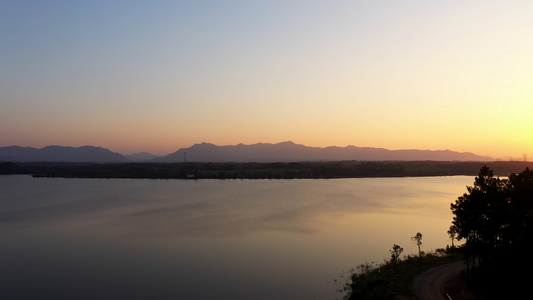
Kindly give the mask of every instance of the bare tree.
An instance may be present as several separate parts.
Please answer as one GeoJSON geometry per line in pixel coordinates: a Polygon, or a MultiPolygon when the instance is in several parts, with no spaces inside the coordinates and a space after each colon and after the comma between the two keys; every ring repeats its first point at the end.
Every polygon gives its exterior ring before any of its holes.
{"type": "Polygon", "coordinates": [[[419,259],[421,259],[421,251],[420,247],[422,244],[422,235],[419,231],[414,237],[411,237],[411,239],[416,245],[417,243],[419,254],[419,259]]]}
{"type": "Polygon", "coordinates": [[[451,238],[452,244],[452,249],[454,249],[455,248],[454,243],[455,238],[457,234],[457,229],[456,227],[452,225],[448,231],[449,232],[447,232],[450,238],[451,238]]]}

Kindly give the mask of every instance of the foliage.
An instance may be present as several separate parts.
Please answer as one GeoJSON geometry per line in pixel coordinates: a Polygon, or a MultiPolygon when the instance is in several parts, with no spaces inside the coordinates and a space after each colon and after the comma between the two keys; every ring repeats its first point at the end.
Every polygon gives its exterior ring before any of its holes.
{"type": "Polygon", "coordinates": [[[396,267],[400,260],[400,256],[403,251],[403,248],[398,245],[394,244],[392,250],[390,250],[391,258],[391,262],[393,266],[394,271],[398,270],[397,269],[396,267]]]}
{"type": "Polygon", "coordinates": [[[520,295],[522,287],[520,283],[522,279],[523,267],[533,267],[528,252],[533,245],[533,172],[529,168],[518,174],[511,174],[508,179],[502,179],[495,177],[492,170],[485,166],[481,169],[472,186],[467,187],[467,191],[450,205],[454,218],[449,231],[457,235],[457,240],[466,239],[464,253],[468,268],[470,277],[475,277],[473,283],[484,282],[484,286],[491,287],[490,292],[485,293],[488,298],[509,295],[510,290],[520,295]]]}
{"type": "MultiPolygon", "coordinates": [[[[343,298],[348,300],[355,299],[396,299],[398,295],[402,295],[406,298],[413,297],[412,285],[414,280],[418,275],[431,268],[458,260],[457,256],[447,254],[440,250],[438,252],[425,254],[423,262],[419,260],[418,256],[414,255],[403,256],[401,260],[398,258],[396,268],[391,260],[385,261],[381,264],[368,263],[362,264],[351,270],[349,278],[350,282],[346,283],[343,292],[349,291],[343,298]]],[[[398,246],[397,251],[402,248],[398,246]]]]}

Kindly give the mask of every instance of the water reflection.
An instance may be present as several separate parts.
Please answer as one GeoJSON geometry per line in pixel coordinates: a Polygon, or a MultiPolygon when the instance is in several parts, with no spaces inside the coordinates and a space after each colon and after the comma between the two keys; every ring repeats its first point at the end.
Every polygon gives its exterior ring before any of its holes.
{"type": "MultiPolygon", "coordinates": [[[[4,190],[8,197],[1,205],[0,222],[4,225],[42,226],[74,222],[78,225],[93,226],[103,226],[109,229],[116,228],[122,234],[129,229],[128,234],[158,235],[162,234],[194,236],[239,235],[261,230],[277,230],[301,232],[314,232],[321,228],[319,216],[333,213],[342,214],[380,212],[388,212],[421,214],[432,213],[439,204],[431,200],[442,198],[452,200],[459,195],[456,191],[436,190],[445,187],[442,183],[436,184],[426,178],[418,178],[416,186],[405,179],[358,179],[354,185],[349,180],[253,180],[219,181],[214,180],[196,181],[104,180],[52,179],[35,179],[19,176],[3,177],[4,190]],[[29,184],[33,185],[31,189],[23,188],[29,184]]],[[[461,177],[446,178],[448,182],[453,178],[464,181],[461,177]]]]}
{"type": "Polygon", "coordinates": [[[412,178],[320,180],[239,180],[217,181],[48,179],[23,176],[0,176],[0,185],[3,195],[0,204],[0,236],[8,246],[0,249],[2,273],[0,295],[11,295],[15,298],[78,298],[126,298],[193,299],[228,298],[235,299],[288,299],[335,298],[334,286],[325,283],[327,276],[334,276],[364,260],[380,260],[388,256],[388,250],[393,243],[401,244],[410,253],[410,236],[419,231],[423,233],[425,249],[445,246],[450,218],[449,205],[473,180],[469,177],[412,178]]]}

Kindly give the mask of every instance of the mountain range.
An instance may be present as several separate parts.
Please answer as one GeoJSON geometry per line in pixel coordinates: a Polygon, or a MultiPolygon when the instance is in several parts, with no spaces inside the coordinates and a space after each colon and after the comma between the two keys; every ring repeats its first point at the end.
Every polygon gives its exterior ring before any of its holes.
{"type": "Polygon", "coordinates": [[[11,146],[7,147],[0,147],[0,161],[27,162],[137,162],[143,161],[158,162],[284,162],[311,161],[336,161],[347,160],[370,161],[384,161],[388,160],[407,161],[493,161],[494,159],[490,157],[476,155],[468,152],[458,152],[447,150],[391,150],[380,148],[348,146],[344,147],[333,146],[329,147],[311,147],[290,142],[275,143],[261,143],[249,145],[240,144],[236,145],[220,146],[208,143],[196,144],[188,148],[184,148],[165,156],[160,157],[144,152],[125,156],[100,147],[89,146],[77,147],[49,146],[39,149],[28,147],[11,146]]]}
{"type": "Polygon", "coordinates": [[[23,162],[92,162],[96,163],[119,162],[126,162],[129,160],[122,155],[100,147],[89,146],[75,147],[53,146],[49,146],[39,149],[28,147],[10,146],[8,147],[0,147],[0,161],[23,162]]]}
{"type": "Polygon", "coordinates": [[[166,156],[154,159],[158,162],[182,162],[186,161],[193,162],[285,162],[308,161],[337,161],[344,160],[377,161],[391,160],[406,161],[424,160],[443,161],[493,161],[494,159],[489,157],[476,155],[468,152],[456,152],[448,150],[390,150],[379,148],[349,146],[341,147],[332,146],[323,148],[305,146],[288,141],[276,144],[262,143],[248,145],[240,144],[232,146],[219,146],[208,143],[196,144],[188,148],[184,148],[166,156]]]}

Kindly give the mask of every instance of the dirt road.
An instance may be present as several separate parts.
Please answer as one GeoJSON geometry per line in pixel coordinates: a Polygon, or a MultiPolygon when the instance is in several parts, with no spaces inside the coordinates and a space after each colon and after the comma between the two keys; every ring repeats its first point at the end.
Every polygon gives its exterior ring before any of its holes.
{"type": "Polygon", "coordinates": [[[447,295],[447,291],[445,289],[445,284],[453,277],[466,268],[466,267],[463,261],[455,262],[430,269],[418,276],[415,280],[413,286],[414,291],[417,298],[423,300],[459,300],[461,299],[452,298],[447,295]]]}

